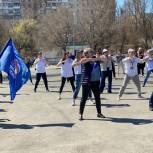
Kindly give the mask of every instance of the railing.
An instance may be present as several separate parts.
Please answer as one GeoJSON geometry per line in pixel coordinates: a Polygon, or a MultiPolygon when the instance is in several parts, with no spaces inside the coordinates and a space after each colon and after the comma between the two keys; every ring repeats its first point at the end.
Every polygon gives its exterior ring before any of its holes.
{"type": "Polygon", "coordinates": [[[59,63],[60,58],[46,58],[47,61],[49,65],[57,65],[58,61],[59,63]]]}

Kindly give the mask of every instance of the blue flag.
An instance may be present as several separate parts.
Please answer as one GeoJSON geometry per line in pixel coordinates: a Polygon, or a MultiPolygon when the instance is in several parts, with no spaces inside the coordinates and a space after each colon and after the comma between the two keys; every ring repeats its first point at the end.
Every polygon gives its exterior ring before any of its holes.
{"type": "Polygon", "coordinates": [[[29,71],[27,67],[17,51],[13,42],[11,38],[6,44],[6,45],[0,55],[0,70],[6,72],[8,76],[10,88],[10,94],[11,100],[14,100],[16,95],[16,92],[28,81],[29,77],[30,76],[29,71]]]}

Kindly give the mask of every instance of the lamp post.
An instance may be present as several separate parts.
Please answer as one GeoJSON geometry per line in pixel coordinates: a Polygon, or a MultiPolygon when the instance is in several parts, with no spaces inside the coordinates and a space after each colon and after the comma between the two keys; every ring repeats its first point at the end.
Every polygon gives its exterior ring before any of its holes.
{"type": "Polygon", "coordinates": [[[74,10],[73,13],[73,30],[72,34],[73,44],[73,53],[75,50],[75,19],[76,15],[74,10]]]}
{"type": "Polygon", "coordinates": [[[76,10],[76,1],[74,0],[73,3],[73,31],[72,35],[73,39],[73,52],[75,52],[75,27],[77,24],[76,10]]]}
{"type": "Polygon", "coordinates": [[[65,38],[64,42],[65,40],[65,46],[64,50],[66,51],[67,47],[69,44],[69,39],[71,36],[71,34],[64,34],[64,40],[65,38]]]}

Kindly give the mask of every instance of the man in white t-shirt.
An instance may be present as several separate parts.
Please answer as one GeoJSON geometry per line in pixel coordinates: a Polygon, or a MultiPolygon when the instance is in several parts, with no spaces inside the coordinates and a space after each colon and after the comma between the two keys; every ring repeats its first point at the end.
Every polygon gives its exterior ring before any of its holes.
{"type": "Polygon", "coordinates": [[[138,91],[138,97],[141,98],[142,98],[141,93],[141,86],[138,74],[137,65],[137,64],[142,62],[141,61],[139,58],[135,57],[135,51],[133,49],[129,49],[128,52],[128,57],[122,60],[122,61],[124,65],[124,72],[125,74],[123,84],[121,88],[120,89],[118,97],[118,100],[120,100],[120,97],[123,95],[124,91],[130,80],[132,80],[136,86],[138,91]]]}
{"type": "Polygon", "coordinates": [[[48,84],[46,72],[45,66],[46,68],[46,61],[44,57],[42,56],[42,52],[39,52],[38,54],[38,58],[36,59],[34,63],[36,67],[36,81],[35,85],[34,92],[36,92],[36,90],[42,76],[45,85],[46,91],[49,91],[48,86],[48,84]]]}

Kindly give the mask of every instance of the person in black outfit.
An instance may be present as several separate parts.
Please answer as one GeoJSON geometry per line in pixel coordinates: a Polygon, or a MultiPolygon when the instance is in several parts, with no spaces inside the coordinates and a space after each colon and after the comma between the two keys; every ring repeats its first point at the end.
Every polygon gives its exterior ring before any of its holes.
{"type": "Polygon", "coordinates": [[[153,91],[152,93],[149,100],[149,110],[152,111],[153,111],[153,91]]]}
{"type": "Polygon", "coordinates": [[[2,85],[3,82],[3,78],[1,70],[0,72],[0,82],[2,85]]]}
{"type": "MultiPolygon", "coordinates": [[[[138,63],[137,68],[138,66],[138,73],[140,76],[140,73],[143,77],[144,75],[145,62],[143,63],[138,63]]],[[[139,48],[137,52],[137,57],[141,59],[145,58],[144,57],[144,52],[143,48],[139,48]]]]}
{"type": "MultiPolygon", "coordinates": [[[[80,120],[83,120],[83,114],[85,106],[89,93],[90,89],[91,89],[94,95],[97,111],[97,117],[101,118],[105,118],[105,117],[101,112],[101,108],[100,91],[99,87],[100,81],[100,77],[99,75],[99,79],[94,80],[94,77],[93,80],[91,80],[92,76],[92,72],[94,67],[96,67],[93,62],[97,61],[99,60],[100,62],[101,58],[90,58],[92,57],[91,55],[91,51],[93,51],[89,48],[86,48],[84,51],[84,58],[81,59],[82,67],[82,96],[80,104],[80,120]]],[[[100,68],[99,71],[100,73],[100,68]]]]}
{"type": "Polygon", "coordinates": [[[113,77],[116,78],[116,73],[115,68],[115,64],[112,60],[112,69],[113,77]]]}

